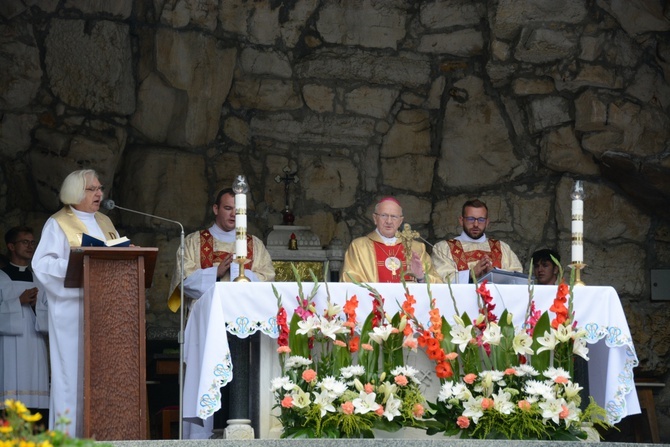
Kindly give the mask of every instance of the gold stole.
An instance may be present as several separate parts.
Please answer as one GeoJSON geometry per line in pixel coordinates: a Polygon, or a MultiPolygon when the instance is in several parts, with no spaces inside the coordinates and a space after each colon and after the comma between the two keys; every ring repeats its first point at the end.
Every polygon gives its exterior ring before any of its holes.
{"type": "MultiPolygon", "coordinates": [[[[64,207],[52,216],[56,221],[65,234],[71,247],[76,247],[81,246],[82,240],[82,235],[88,231],[86,227],[80,219],[73,212],[69,205],[65,205],[64,207]]],[[[117,233],[113,224],[107,216],[97,211],[94,216],[105,236],[106,240],[117,238],[117,233]]]]}

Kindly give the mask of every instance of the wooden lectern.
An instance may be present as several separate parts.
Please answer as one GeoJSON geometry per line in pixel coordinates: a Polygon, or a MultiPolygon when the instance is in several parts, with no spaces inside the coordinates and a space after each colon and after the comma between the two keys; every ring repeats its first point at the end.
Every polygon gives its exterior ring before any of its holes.
{"type": "Polygon", "coordinates": [[[145,328],[145,289],[150,287],[158,249],[135,247],[79,247],[71,250],[64,287],[83,288],[84,306],[84,437],[99,440],[141,440],[147,438],[147,426],[145,328]]]}

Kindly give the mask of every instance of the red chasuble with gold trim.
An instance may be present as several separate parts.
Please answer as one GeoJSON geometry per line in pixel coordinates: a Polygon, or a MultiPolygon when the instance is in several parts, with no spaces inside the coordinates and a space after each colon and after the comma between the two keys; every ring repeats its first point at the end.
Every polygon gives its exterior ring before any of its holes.
{"type": "MultiPolygon", "coordinates": [[[[219,263],[230,253],[223,251],[214,251],[214,238],[208,230],[202,230],[200,233],[200,261],[202,269],[213,267],[215,263],[219,263]]],[[[245,264],[245,269],[251,269],[253,264],[253,240],[251,235],[247,235],[247,256],[249,263],[245,264]]]]}
{"type": "Polygon", "coordinates": [[[488,239],[488,243],[491,251],[477,250],[466,252],[465,253],[460,240],[451,239],[447,241],[450,248],[453,259],[457,265],[458,271],[470,270],[468,264],[471,262],[477,262],[487,255],[491,258],[494,267],[502,268],[502,251],[500,242],[498,240],[488,239]]]}
{"type": "MultiPolygon", "coordinates": [[[[376,264],[378,275],[378,281],[381,283],[399,283],[401,270],[407,271],[407,266],[404,251],[402,244],[398,244],[393,246],[388,246],[379,242],[373,241],[375,249],[376,264]]],[[[411,279],[406,276],[406,281],[411,279]]]]}

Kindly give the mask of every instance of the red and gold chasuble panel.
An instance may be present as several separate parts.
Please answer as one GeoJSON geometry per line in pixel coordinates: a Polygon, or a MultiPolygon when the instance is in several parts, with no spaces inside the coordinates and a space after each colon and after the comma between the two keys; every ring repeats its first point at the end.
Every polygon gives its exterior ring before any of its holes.
{"type": "Polygon", "coordinates": [[[491,251],[476,250],[465,252],[461,243],[459,240],[452,239],[447,241],[450,248],[453,259],[457,266],[457,270],[460,271],[469,270],[469,262],[477,262],[487,255],[491,258],[494,267],[502,268],[502,251],[500,242],[498,240],[488,239],[488,243],[491,251]]]}
{"type": "MultiPolygon", "coordinates": [[[[202,230],[200,233],[200,261],[202,269],[212,267],[216,264],[220,263],[224,258],[230,254],[230,253],[223,251],[214,251],[214,238],[208,230],[202,230]]],[[[251,235],[247,235],[247,258],[250,262],[245,265],[245,269],[251,269],[253,264],[253,240],[251,235]]]]}
{"type": "MultiPolygon", "coordinates": [[[[376,268],[378,273],[378,282],[383,283],[399,283],[401,271],[407,271],[407,266],[404,251],[402,244],[398,244],[393,246],[388,246],[379,242],[373,241],[375,249],[376,268]]],[[[406,276],[406,280],[411,280],[411,277],[406,276]]]]}

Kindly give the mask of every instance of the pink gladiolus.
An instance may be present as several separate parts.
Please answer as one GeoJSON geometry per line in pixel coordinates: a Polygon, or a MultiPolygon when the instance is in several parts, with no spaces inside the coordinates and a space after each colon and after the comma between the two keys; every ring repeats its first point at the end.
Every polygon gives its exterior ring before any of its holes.
{"type": "Polygon", "coordinates": [[[451,352],[447,354],[446,355],[446,359],[450,361],[454,360],[458,357],[458,353],[456,352],[451,352]]]}
{"type": "Polygon", "coordinates": [[[464,416],[459,416],[457,419],[457,425],[462,429],[466,429],[469,427],[470,423],[470,419],[464,416]]]}
{"type": "Polygon", "coordinates": [[[289,346],[280,346],[277,348],[277,352],[280,354],[287,354],[291,352],[291,350],[289,346]]]}
{"type": "Polygon", "coordinates": [[[340,347],[347,347],[347,345],[344,341],[340,340],[337,340],[333,341],[333,344],[340,347]]]}
{"type": "Polygon", "coordinates": [[[403,344],[404,347],[411,349],[416,350],[417,348],[418,343],[417,343],[416,339],[409,337],[407,338],[406,338],[403,344]]]}
{"type": "Polygon", "coordinates": [[[289,395],[288,395],[284,397],[281,402],[281,406],[284,408],[292,408],[293,404],[293,398],[289,395]]]}
{"type": "Polygon", "coordinates": [[[374,349],[371,345],[367,343],[363,343],[362,345],[361,343],[361,348],[367,351],[372,351],[374,349]]]}
{"type": "Polygon", "coordinates": [[[353,414],[354,410],[354,405],[349,400],[341,405],[342,412],[345,414],[349,415],[353,414]]]}
{"type": "Polygon", "coordinates": [[[408,384],[408,380],[407,377],[401,374],[394,377],[394,380],[396,384],[402,387],[406,386],[408,384]]]}

